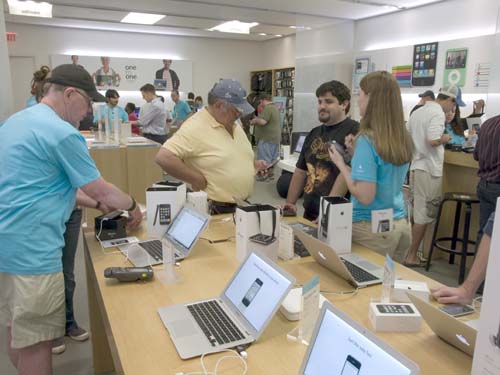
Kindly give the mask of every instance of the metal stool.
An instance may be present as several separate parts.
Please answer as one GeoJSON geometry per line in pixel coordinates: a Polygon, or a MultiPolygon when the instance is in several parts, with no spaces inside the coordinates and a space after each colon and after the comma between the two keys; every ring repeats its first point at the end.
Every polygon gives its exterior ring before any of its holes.
{"type": "Polygon", "coordinates": [[[445,193],[444,197],[441,202],[439,207],[436,224],[434,230],[428,256],[426,267],[427,272],[430,267],[432,254],[434,247],[450,254],[449,260],[449,264],[454,264],[455,255],[461,255],[459,277],[459,284],[463,283],[465,276],[466,262],[467,256],[474,256],[475,252],[468,251],[468,244],[475,245],[475,241],[469,240],[469,234],[472,204],[480,204],[476,195],[465,193],[454,193],[445,193]],[[449,201],[456,202],[455,216],[452,236],[436,238],[442,211],[444,204],[449,201]],[[460,221],[462,204],[465,204],[465,220],[463,232],[463,238],[458,238],[458,232],[460,221]],[[451,247],[445,247],[439,242],[451,242],[451,247]],[[462,248],[457,250],[457,242],[462,242],[462,248]]]}

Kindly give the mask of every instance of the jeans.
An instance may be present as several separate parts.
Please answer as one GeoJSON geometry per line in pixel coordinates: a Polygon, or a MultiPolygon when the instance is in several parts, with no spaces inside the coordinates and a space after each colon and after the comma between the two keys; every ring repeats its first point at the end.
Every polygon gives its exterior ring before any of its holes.
{"type": "Polygon", "coordinates": [[[490,214],[496,210],[496,202],[498,197],[500,197],[500,184],[496,183],[488,182],[484,180],[480,180],[477,187],[477,195],[479,199],[480,203],[480,214],[479,229],[477,237],[477,244],[479,244],[481,237],[483,233],[483,229],[486,224],[490,214]]]}
{"type": "Polygon", "coordinates": [[[257,146],[257,160],[264,160],[268,163],[270,163],[278,159],[279,155],[279,144],[259,140],[257,146]]]}
{"type": "Polygon", "coordinates": [[[168,135],[160,135],[148,133],[143,133],[143,135],[144,137],[153,141],[161,144],[162,145],[165,143],[168,137],[168,135]]]}
{"type": "Polygon", "coordinates": [[[66,322],[66,333],[77,327],[77,324],[74,317],[73,299],[76,282],[75,281],[74,272],[75,258],[78,242],[81,224],[82,214],[82,209],[75,208],[72,212],[70,217],[66,224],[66,230],[64,234],[65,246],[63,249],[62,258],[65,292],[66,322]]]}

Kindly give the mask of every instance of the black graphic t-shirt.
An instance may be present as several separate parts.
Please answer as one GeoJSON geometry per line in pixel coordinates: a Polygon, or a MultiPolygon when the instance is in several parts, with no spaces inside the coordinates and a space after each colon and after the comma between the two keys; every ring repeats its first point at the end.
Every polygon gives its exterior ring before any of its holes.
{"type": "Polygon", "coordinates": [[[312,129],[305,139],[296,167],[306,171],[307,173],[307,179],[304,191],[304,217],[310,220],[315,220],[319,214],[319,207],[320,197],[329,195],[332,187],[340,171],[331,160],[329,156],[327,145],[332,139],[344,146],[345,137],[350,134],[356,135],[359,130],[359,123],[347,117],[344,121],[334,125],[321,125],[312,129]]]}

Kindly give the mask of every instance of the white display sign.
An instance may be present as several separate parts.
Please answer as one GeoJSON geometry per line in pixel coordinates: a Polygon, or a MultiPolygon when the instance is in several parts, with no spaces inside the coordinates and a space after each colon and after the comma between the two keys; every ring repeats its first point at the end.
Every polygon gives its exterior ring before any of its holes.
{"type": "Polygon", "coordinates": [[[92,76],[99,91],[113,88],[119,91],[139,91],[140,87],[147,83],[153,84],[157,90],[164,91],[169,91],[176,89],[182,92],[187,92],[192,91],[193,84],[192,79],[192,62],[188,60],[150,59],[116,57],[102,56],[61,55],[51,55],[51,62],[52,68],[62,64],[72,64],[80,65],[86,69],[92,76]]]}
{"type": "Polygon", "coordinates": [[[479,326],[479,330],[474,353],[472,372],[473,375],[485,375],[500,374],[500,301],[498,297],[498,285],[500,285],[500,254],[498,243],[500,243],[500,198],[497,202],[495,218],[489,255],[485,286],[479,326]]]}

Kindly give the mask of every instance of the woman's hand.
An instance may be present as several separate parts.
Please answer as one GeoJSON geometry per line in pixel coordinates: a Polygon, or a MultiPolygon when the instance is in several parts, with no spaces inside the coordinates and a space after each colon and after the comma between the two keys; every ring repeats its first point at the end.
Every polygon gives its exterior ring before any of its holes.
{"type": "Polygon", "coordinates": [[[345,164],[343,156],[337,151],[335,147],[329,145],[328,150],[331,160],[341,171],[341,167],[345,167],[345,164]]]}

